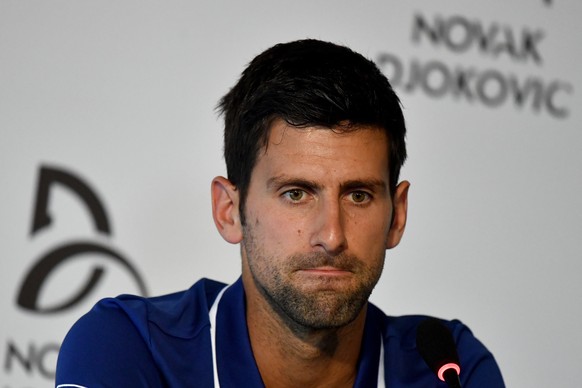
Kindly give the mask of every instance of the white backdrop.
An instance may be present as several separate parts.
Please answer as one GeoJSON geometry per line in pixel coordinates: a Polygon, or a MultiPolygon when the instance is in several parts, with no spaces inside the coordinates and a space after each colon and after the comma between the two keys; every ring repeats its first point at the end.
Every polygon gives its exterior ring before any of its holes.
{"type": "Polygon", "coordinates": [[[372,299],[390,315],[421,313],[464,320],[495,354],[509,387],[573,387],[582,356],[581,310],[582,163],[580,46],[582,3],[576,0],[410,1],[212,1],[0,1],[0,369],[0,388],[51,386],[58,346],[68,327],[98,299],[112,294],[141,292],[136,278],[142,279],[150,295],[185,289],[202,276],[232,282],[240,273],[238,247],[224,243],[214,229],[210,211],[209,183],[213,176],[223,174],[221,123],[213,110],[219,98],[231,87],[248,61],[274,43],[308,37],[343,43],[377,61],[396,86],[404,105],[408,128],[409,159],[402,176],[412,182],[408,231],[402,245],[389,253],[384,275],[372,299]],[[45,209],[52,219],[32,232],[41,188],[49,194],[45,209]],[[39,186],[41,167],[62,173],[79,184],[49,183],[39,186]],[[94,268],[101,268],[102,276],[76,303],[65,304],[86,285],[94,268]],[[85,243],[66,260],[49,265],[50,252],[85,243]],[[117,254],[138,272],[135,276],[111,255],[117,254]],[[93,223],[101,204],[106,227],[93,223]],[[104,253],[87,253],[87,244],[109,250],[104,253]],[[84,186],[97,197],[90,207],[84,186]]]}

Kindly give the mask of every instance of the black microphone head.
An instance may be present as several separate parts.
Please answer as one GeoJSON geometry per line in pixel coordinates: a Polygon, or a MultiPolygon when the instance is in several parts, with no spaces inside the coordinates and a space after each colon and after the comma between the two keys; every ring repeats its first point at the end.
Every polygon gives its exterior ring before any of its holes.
{"type": "Polygon", "coordinates": [[[445,369],[449,367],[455,369],[459,374],[460,370],[459,359],[454,340],[450,331],[442,322],[434,318],[428,318],[420,323],[417,329],[416,342],[417,348],[423,359],[439,378],[444,381],[443,374],[445,369]],[[449,366],[444,369],[443,366],[449,366]]]}

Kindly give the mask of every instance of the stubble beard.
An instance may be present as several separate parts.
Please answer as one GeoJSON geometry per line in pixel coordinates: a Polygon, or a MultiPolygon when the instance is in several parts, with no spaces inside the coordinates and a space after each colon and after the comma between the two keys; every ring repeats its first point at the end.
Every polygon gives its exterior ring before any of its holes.
{"type": "Polygon", "coordinates": [[[365,306],[372,291],[379,279],[383,269],[384,257],[372,262],[379,264],[368,267],[360,258],[344,253],[334,256],[319,252],[291,255],[283,260],[265,255],[261,246],[255,237],[251,226],[245,225],[243,247],[251,276],[258,290],[276,313],[290,326],[297,330],[321,330],[342,328],[355,320],[365,306]],[[318,285],[315,290],[294,278],[295,271],[299,269],[322,267],[331,266],[349,271],[356,279],[347,286],[337,288],[337,279],[326,277],[311,279],[316,281],[318,285]]]}

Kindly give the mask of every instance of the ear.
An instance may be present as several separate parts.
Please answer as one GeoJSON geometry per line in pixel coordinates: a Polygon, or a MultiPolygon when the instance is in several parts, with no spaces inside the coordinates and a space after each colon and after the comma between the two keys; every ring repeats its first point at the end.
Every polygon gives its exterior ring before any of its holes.
{"type": "Polygon", "coordinates": [[[239,209],[239,192],[236,187],[228,179],[219,176],[214,178],[211,185],[212,207],[213,218],[218,231],[225,240],[230,243],[236,244],[242,241],[242,227],[240,222],[239,209]]]}
{"type": "Polygon", "coordinates": [[[396,188],[393,200],[393,207],[392,222],[386,243],[386,248],[389,249],[396,247],[401,240],[406,226],[408,202],[408,191],[411,184],[407,181],[401,181],[396,188]]]}

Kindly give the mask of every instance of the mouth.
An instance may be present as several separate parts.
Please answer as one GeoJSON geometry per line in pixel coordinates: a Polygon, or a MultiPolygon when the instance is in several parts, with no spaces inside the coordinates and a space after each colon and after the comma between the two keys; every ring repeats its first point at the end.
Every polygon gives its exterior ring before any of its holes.
{"type": "Polygon", "coordinates": [[[308,275],[316,276],[335,277],[340,276],[344,276],[352,274],[352,271],[347,270],[347,269],[329,266],[319,266],[321,267],[307,268],[301,269],[298,271],[308,275]]]}

